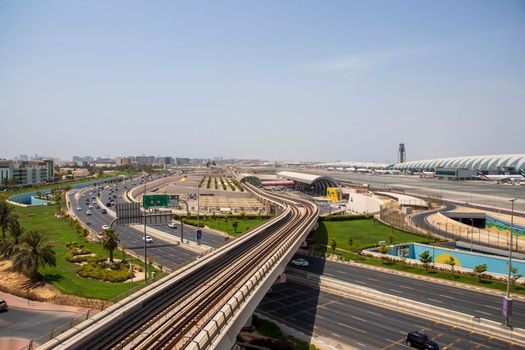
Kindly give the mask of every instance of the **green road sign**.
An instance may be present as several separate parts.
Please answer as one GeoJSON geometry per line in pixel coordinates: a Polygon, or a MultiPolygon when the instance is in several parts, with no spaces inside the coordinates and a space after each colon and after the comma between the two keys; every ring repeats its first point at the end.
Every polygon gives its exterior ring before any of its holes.
{"type": "Polygon", "coordinates": [[[165,207],[169,205],[170,200],[170,196],[166,194],[158,194],[156,195],[144,195],[143,198],[143,206],[144,208],[155,207],[165,207]]]}
{"type": "Polygon", "coordinates": [[[179,204],[179,195],[170,195],[169,206],[172,207],[177,207],[179,204]]]}

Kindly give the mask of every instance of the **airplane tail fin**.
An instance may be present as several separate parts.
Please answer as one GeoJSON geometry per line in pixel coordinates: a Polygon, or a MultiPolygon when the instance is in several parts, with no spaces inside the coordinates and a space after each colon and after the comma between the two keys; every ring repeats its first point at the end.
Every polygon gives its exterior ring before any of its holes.
{"type": "Polygon", "coordinates": [[[477,173],[478,177],[488,180],[489,178],[479,169],[477,169],[477,173]]]}

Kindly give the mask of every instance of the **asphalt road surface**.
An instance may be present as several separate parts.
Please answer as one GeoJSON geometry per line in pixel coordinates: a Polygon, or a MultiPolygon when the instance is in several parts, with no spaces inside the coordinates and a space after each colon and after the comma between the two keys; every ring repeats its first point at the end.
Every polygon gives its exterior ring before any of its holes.
{"type": "MultiPolygon", "coordinates": [[[[182,248],[177,245],[162,240],[154,237],[153,243],[148,243],[147,248],[148,256],[157,262],[167,267],[172,268],[197,256],[196,252],[182,248]]],[[[86,212],[88,210],[87,206],[84,202],[84,197],[80,197],[79,204],[72,193],[70,196],[71,205],[79,219],[93,228],[98,231],[102,231],[102,225],[110,225],[113,218],[106,214],[102,214],[100,209],[95,208],[91,209],[92,215],[87,215],[86,212]],[[78,206],[82,209],[79,211],[75,210],[78,206]]],[[[121,226],[115,229],[119,236],[122,245],[127,249],[134,250],[138,255],[143,255],[144,246],[143,233],[133,228],[126,226],[121,226]]],[[[88,195],[90,199],[92,195],[88,195]]]]}
{"type": "Polygon", "coordinates": [[[444,349],[519,349],[519,346],[499,340],[476,334],[454,327],[415,317],[364,303],[320,292],[315,289],[303,286],[290,281],[283,284],[275,284],[258,307],[258,311],[309,336],[314,335],[331,338],[336,349],[338,344],[349,346],[353,349],[408,349],[405,343],[407,333],[416,330],[426,333],[444,349]]]}
{"type": "MultiPolygon", "coordinates": [[[[116,186],[111,188],[114,193],[110,195],[115,197],[116,201],[120,203],[125,202],[124,198],[127,190],[140,185],[140,180],[135,180],[133,181],[128,181],[117,184],[116,186]]],[[[226,239],[226,237],[207,229],[202,228],[202,238],[199,243],[213,247],[223,243],[226,239]]],[[[181,229],[180,222],[175,222],[177,227],[176,229],[169,228],[166,224],[148,225],[148,227],[153,227],[156,229],[181,238],[181,229]]],[[[184,225],[184,241],[188,240],[198,244],[196,232],[197,228],[192,226],[184,225]]],[[[110,189],[108,189],[101,192],[100,198],[103,203],[109,203],[110,189]]],[[[112,205],[109,209],[114,211],[114,207],[112,205]]]]}
{"type": "Polygon", "coordinates": [[[504,208],[510,208],[509,198],[517,198],[515,205],[515,210],[525,211],[525,186],[521,185],[498,184],[488,181],[462,181],[440,180],[436,178],[421,178],[417,176],[393,175],[368,175],[352,173],[333,172],[314,170],[311,169],[307,170],[302,169],[297,171],[308,173],[316,173],[331,177],[336,180],[341,181],[349,181],[355,183],[368,184],[378,190],[383,189],[395,188],[404,189],[408,192],[426,194],[439,195],[447,199],[504,208]]]}
{"type": "Polygon", "coordinates": [[[79,316],[75,313],[65,312],[41,311],[22,309],[11,307],[5,312],[0,312],[0,337],[13,338],[36,339],[45,335],[54,329],[79,316]]]}
{"type": "MultiPolygon", "coordinates": [[[[446,308],[499,322],[504,321],[501,313],[502,301],[502,295],[492,295],[465,288],[461,288],[398,275],[330,261],[318,258],[297,255],[293,258],[303,257],[310,262],[309,268],[298,268],[320,275],[374,289],[389,294],[440,307],[446,308]]],[[[516,327],[525,328],[525,302],[513,300],[513,315],[511,319],[511,324],[516,327]]]]}

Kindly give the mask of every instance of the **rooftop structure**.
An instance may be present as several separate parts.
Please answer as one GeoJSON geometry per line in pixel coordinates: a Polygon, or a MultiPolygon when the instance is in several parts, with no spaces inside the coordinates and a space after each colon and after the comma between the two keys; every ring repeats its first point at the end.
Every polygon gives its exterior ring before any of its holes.
{"type": "Polygon", "coordinates": [[[412,161],[408,162],[395,164],[393,169],[402,170],[434,170],[437,168],[457,168],[487,171],[513,171],[517,172],[520,170],[525,169],[525,154],[508,154],[504,155],[489,155],[439,158],[427,160],[412,161]]]}

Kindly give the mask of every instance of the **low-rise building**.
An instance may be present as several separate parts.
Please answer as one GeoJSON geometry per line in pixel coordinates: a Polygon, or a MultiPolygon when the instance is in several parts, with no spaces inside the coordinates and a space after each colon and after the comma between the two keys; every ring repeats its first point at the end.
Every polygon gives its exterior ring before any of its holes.
{"type": "Polygon", "coordinates": [[[55,181],[54,180],[54,160],[30,161],[24,161],[2,160],[0,163],[0,180],[2,184],[10,184],[23,186],[55,181]]]}

